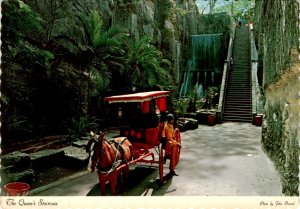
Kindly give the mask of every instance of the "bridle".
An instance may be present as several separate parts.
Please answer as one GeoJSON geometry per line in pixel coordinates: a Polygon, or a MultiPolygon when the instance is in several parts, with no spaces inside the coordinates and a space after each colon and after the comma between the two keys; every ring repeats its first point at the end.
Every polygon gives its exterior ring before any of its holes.
{"type": "MultiPolygon", "coordinates": [[[[116,148],[115,153],[115,157],[111,167],[107,169],[102,169],[101,171],[98,167],[99,159],[103,157],[105,153],[105,149],[104,149],[101,147],[100,148],[100,157],[97,157],[94,167],[98,170],[96,171],[100,172],[105,175],[108,175],[116,169],[121,163],[126,163],[127,165],[127,162],[124,157],[125,153],[125,149],[123,148],[122,143],[128,138],[122,138],[124,139],[120,142],[113,141],[109,143],[108,143],[111,147],[114,143],[116,148]],[[118,150],[122,156],[124,160],[120,159],[119,155],[118,154],[118,150]]],[[[92,142],[89,149],[90,155],[90,161],[94,158],[95,150],[96,146],[101,146],[101,145],[102,140],[106,140],[104,138],[104,133],[100,131],[100,135],[97,135],[93,137],[94,142],[92,142]]]]}

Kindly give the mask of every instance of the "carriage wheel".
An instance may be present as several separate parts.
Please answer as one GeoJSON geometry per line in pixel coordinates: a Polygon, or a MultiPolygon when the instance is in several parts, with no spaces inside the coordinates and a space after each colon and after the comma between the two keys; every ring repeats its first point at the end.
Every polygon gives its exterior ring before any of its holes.
{"type": "Polygon", "coordinates": [[[180,145],[180,146],[177,146],[176,151],[175,155],[174,153],[175,166],[179,163],[180,153],[181,151],[181,138],[179,129],[176,128],[175,131],[175,139],[178,145],[180,145]]]}
{"type": "Polygon", "coordinates": [[[163,160],[164,156],[163,155],[163,151],[162,144],[160,144],[159,147],[159,173],[160,183],[163,183],[164,179],[163,172],[163,160]]]}

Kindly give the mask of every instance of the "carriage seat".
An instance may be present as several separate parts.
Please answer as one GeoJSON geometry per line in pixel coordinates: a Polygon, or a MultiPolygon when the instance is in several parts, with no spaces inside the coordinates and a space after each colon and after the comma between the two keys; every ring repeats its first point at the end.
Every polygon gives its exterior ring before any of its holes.
{"type": "Polygon", "coordinates": [[[159,127],[140,129],[136,129],[128,128],[126,130],[122,130],[121,133],[122,137],[123,136],[129,137],[128,138],[131,143],[137,143],[146,144],[153,147],[154,146],[158,146],[160,143],[160,139],[161,137],[159,136],[161,132],[160,129],[161,129],[159,125],[159,127]]]}

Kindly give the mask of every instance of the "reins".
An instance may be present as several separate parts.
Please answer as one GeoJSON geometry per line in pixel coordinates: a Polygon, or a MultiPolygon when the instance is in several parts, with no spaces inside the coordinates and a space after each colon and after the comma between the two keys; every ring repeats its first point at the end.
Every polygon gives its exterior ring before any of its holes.
{"type": "MultiPolygon", "coordinates": [[[[111,146],[112,143],[116,145],[115,158],[113,163],[112,164],[111,168],[108,171],[100,170],[97,171],[104,175],[108,175],[112,172],[123,162],[127,163],[128,162],[124,159],[123,161],[118,159],[118,151],[119,151],[121,155],[121,151],[120,150],[122,150],[123,158],[125,155],[125,151],[121,144],[128,138],[124,138],[121,142],[111,141],[113,142],[107,143],[111,146]],[[121,149],[120,148],[121,146],[121,149]]],[[[99,160],[97,160],[95,167],[96,165],[96,169],[97,168],[99,160]]],[[[103,153],[104,149],[101,149],[101,156],[103,153]]],[[[99,143],[100,141],[98,139],[94,139],[99,143]]],[[[104,140],[106,139],[101,139],[104,140]]]]}

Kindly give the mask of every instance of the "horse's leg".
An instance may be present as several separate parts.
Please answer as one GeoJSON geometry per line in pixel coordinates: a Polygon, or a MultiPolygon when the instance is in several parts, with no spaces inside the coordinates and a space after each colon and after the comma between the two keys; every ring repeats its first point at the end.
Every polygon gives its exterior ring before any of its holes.
{"type": "Polygon", "coordinates": [[[117,179],[117,172],[113,171],[115,172],[111,173],[110,182],[111,188],[111,192],[113,196],[116,194],[117,179]]]}
{"type": "Polygon", "coordinates": [[[106,179],[102,174],[98,174],[101,188],[101,195],[104,196],[106,195],[106,179]]]}
{"type": "Polygon", "coordinates": [[[121,191],[121,195],[125,195],[126,191],[126,182],[129,171],[129,168],[127,164],[124,168],[123,167],[120,173],[123,181],[122,184],[121,191]]]}

